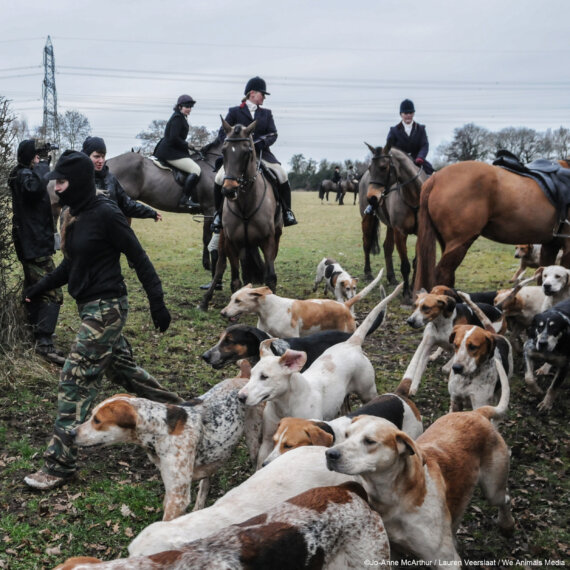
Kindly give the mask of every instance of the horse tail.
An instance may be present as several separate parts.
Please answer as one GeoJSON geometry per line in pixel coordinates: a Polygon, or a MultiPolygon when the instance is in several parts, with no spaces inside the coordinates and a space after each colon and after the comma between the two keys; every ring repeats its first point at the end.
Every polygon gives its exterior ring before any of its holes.
{"type": "Polygon", "coordinates": [[[376,255],[380,253],[379,235],[380,227],[380,221],[377,216],[373,216],[373,224],[371,230],[371,254],[376,255]]]}
{"type": "Polygon", "coordinates": [[[430,215],[428,207],[429,202],[429,198],[435,183],[436,173],[425,181],[421,189],[419,210],[418,217],[418,228],[416,248],[417,268],[414,290],[417,291],[423,288],[430,290],[435,284],[436,239],[437,232],[430,215]]]}
{"type": "Polygon", "coordinates": [[[244,283],[264,283],[264,266],[258,247],[247,247],[241,260],[242,277],[244,283]]]}
{"type": "Polygon", "coordinates": [[[322,200],[324,198],[325,192],[323,184],[323,181],[320,182],[319,191],[319,199],[321,199],[322,200]]]}

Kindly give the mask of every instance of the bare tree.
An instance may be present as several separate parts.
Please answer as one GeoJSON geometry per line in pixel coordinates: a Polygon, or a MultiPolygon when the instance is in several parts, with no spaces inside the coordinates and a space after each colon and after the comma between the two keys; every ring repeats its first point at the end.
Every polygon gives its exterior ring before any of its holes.
{"type": "Polygon", "coordinates": [[[546,144],[544,135],[530,128],[524,127],[508,127],[492,135],[493,143],[496,152],[503,149],[511,152],[519,158],[523,162],[527,163],[537,158],[548,156],[549,152],[546,144]]]}
{"type": "Polygon", "coordinates": [[[470,123],[454,130],[454,138],[450,143],[438,146],[438,152],[449,162],[454,162],[470,160],[485,160],[490,152],[490,133],[486,128],[470,123]]]}
{"type": "Polygon", "coordinates": [[[567,159],[570,155],[570,129],[561,126],[561,127],[553,131],[548,130],[544,138],[548,138],[549,144],[550,156],[555,159],[567,159]]]}
{"type": "MultiPolygon", "coordinates": [[[[88,118],[77,110],[68,110],[63,115],[59,115],[59,125],[60,129],[61,145],[63,149],[72,149],[79,150],[85,138],[91,134],[91,127],[88,118]]],[[[45,141],[48,142],[55,142],[53,141],[45,141]]]]}
{"type": "MultiPolygon", "coordinates": [[[[147,129],[138,133],[135,138],[142,140],[141,150],[144,154],[151,155],[157,144],[163,136],[167,121],[165,120],[153,120],[147,129]]],[[[196,148],[200,148],[204,146],[214,139],[217,135],[217,131],[210,131],[204,126],[190,126],[187,140],[188,144],[196,148]]]]}

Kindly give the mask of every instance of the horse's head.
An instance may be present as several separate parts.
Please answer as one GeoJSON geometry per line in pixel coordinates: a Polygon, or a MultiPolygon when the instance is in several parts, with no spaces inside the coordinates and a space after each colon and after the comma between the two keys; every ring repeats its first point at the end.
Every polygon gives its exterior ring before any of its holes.
{"type": "Polygon", "coordinates": [[[377,207],[381,196],[384,190],[390,188],[393,184],[397,183],[399,173],[397,164],[390,153],[391,147],[388,143],[384,148],[380,147],[374,147],[365,142],[372,154],[372,158],[369,167],[369,174],[370,178],[367,193],[367,200],[373,208],[377,207]]]}
{"type": "Polygon", "coordinates": [[[227,136],[222,147],[222,152],[225,174],[223,184],[223,191],[226,197],[233,200],[237,199],[237,191],[247,185],[248,181],[254,178],[255,172],[256,155],[252,135],[256,125],[256,121],[253,121],[249,126],[245,127],[240,124],[232,126],[222,118],[222,124],[227,136]]]}

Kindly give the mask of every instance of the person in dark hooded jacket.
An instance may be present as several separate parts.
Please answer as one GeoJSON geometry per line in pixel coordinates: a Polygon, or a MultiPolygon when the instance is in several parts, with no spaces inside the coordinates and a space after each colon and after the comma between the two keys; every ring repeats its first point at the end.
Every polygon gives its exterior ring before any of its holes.
{"type": "Polygon", "coordinates": [[[153,324],[162,332],[168,329],[171,318],[165,304],[161,282],[150,260],[130,227],[126,218],[114,202],[96,194],[93,163],[85,154],[68,150],[63,153],[48,178],[56,180],[55,191],[61,203],[69,207],[62,229],[62,249],[64,259],[54,271],[25,291],[27,300],[34,300],[46,290],[67,284],[70,295],[76,300],[81,321],[74,343],[62,369],[58,393],[58,410],[53,436],[44,455],[45,463],[39,471],[26,477],[24,481],[30,487],[41,490],[51,489],[68,481],[75,474],[77,449],[73,441],[73,429],[84,422],[98,394],[104,374],[115,384],[142,397],[166,403],[179,403],[183,401],[178,395],[165,389],[147,372],[134,362],[130,345],[122,332],[128,313],[127,289],[121,272],[120,257],[123,253],[131,263],[148,297],[153,324]]]}
{"type": "Polygon", "coordinates": [[[95,187],[102,193],[117,204],[126,217],[132,218],[151,219],[158,221],[162,221],[162,215],[152,208],[136,201],[129,197],[116,177],[110,171],[105,161],[107,151],[105,141],[100,137],[89,136],[85,140],[82,146],[82,152],[90,158],[94,165],[95,177],[95,187]]]}
{"type": "MultiPolygon", "coordinates": [[[[46,183],[39,174],[39,157],[36,151],[36,143],[33,138],[21,142],[18,148],[17,155],[18,164],[9,175],[9,186],[11,191],[13,216],[12,221],[12,232],[16,253],[24,271],[24,288],[31,286],[55,268],[53,257],[55,252],[54,227],[51,205],[46,183]]],[[[26,303],[26,313],[34,335],[36,352],[48,360],[63,366],[64,358],[54,347],[53,338],[63,298],[62,290],[58,287],[46,291],[31,303],[26,303]]]]}

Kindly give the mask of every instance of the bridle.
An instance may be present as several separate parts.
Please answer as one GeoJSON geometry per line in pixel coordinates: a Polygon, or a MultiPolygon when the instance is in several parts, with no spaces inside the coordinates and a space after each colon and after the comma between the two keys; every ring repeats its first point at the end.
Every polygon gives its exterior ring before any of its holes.
{"type": "Polygon", "coordinates": [[[252,137],[234,137],[230,138],[228,137],[224,142],[243,142],[247,141],[249,144],[245,156],[246,157],[241,174],[237,176],[238,177],[225,175],[223,180],[232,180],[238,183],[238,192],[246,190],[249,186],[251,186],[261,171],[261,155],[257,163],[255,175],[252,177],[247,177],[246,172],[253,152],[252,137]]]}
{"type": "MultiPolygon", "coordinates": [[[[368,184],[372,184],[384,187],[381,197],[384,198],[390,193],[394,191],[400,191],[403,187],[415,181],[420,175],[423,170],[423,165],[420,166],[417,173],[410,179],[404,182],[398,182],[397,170],[393,161],[393,157],[389,154],[379,154],[373,156],[373,159],[388,159],[388,174],[387,179],[388,183],[381,181],[370,180],[368,184]],[[390,178],[393,170],[396,172],[395,181],[395,185],[390,185],[390,178]]],[[[417,209],[418,207],[406,203],[409,207],[417,209]]]]}

